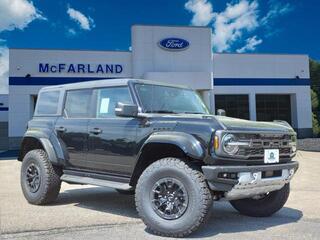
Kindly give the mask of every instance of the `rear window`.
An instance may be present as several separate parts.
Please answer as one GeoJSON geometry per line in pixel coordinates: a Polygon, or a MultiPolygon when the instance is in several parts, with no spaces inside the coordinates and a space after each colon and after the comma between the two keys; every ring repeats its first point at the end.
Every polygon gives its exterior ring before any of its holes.
{"type": "Polygon", "coordinates": [[[37,103],[36,111],[36,115],[53,115],[57,114],[60,91],[47,91],[45,92],[41,92],[38,98],[37,103]]]}

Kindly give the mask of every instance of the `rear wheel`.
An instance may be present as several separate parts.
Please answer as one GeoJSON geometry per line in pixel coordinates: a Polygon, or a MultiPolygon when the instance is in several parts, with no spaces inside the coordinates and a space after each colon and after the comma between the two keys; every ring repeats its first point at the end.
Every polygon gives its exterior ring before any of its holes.
{"type": "Polygon", "coordinates": [[[287,184],[279,190],[275,191],[263,195],[255,196],[257,197],[230,201],[231,205],[242,214],[249,216],[256,217],[266,217],[270,216],[281,209],[285,204],[289,196],[290,188],[289,184],[287,184]]]}
{"type": "Polygon", "coordinates": [[[140,216],[149,229],[155,234],[170,237],[183,237],[188,235],[197,230],[205,221],[208,218],[212,204],[212,197],[202,172],[180,160],[175,158],[166,158],[157,161],[149,166],[142,174],[139,179],[137,185],[135,198],[136,202],[136,206],[140,216]]]}
{"type": "Polygon", "coordinates": [[[22,190],[25,197],[29,203],[38,205],[43,204],[49,203],[55,200],[59,193],[61,185],[60,177],[61,173],[61,169],[57,167],[52,165],[48,158],[47,154],[44,150],[40,149],[36,149],[31,151],[26,154],[22,162],[21,171],[21,178],[20,176],[22,190]]]}

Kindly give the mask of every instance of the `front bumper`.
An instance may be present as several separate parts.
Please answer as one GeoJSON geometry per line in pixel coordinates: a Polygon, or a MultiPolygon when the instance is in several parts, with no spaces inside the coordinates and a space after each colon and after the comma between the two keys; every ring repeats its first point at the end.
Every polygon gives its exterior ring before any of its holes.
{"type": "Polygon", "coordinates": [[[209,186],[211,190],[215,191],[224,192],[224,197],[228,200],[232,200],[246,198],[261,194],[278,190],[282,188],[285,184],[289,183],[299,166],[298,162],[292,162],[284,164],[261,165],[249,166],[203,166],[202,169],[209,186]],[[276,171],[280,173],[280,174],[274,177],[266,177],[265,172],[276,171]],[[221,177],[221,175],[231,173],[236,176],[236,179],[226,178],[221,177]]]}

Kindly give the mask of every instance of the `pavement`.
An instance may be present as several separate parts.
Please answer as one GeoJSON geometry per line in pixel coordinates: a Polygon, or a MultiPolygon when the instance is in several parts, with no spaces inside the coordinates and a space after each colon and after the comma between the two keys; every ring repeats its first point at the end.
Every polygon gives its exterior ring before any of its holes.
{"type": "MultiPolygon", "coordinates": [[[[135,209],[134,196],[121,195],[112,189],[91,186],[71,185],[63,183],[59,197],[54,204],[43,206],[36,206],[28,204],[24,198],[19,184],[20,162],[13,160],[0,160],[0,215],[1,239],[33,239],[37,240],[54,239],[62,240],[89,239],[165,239],[151,234],[139,218],[135,209]]],[[[256,218],[243,216],[234,210],[228,202],[215,202],[212,211],[212,216],[207,224],[189,237],[196,239],[265,239],[319,239],[320,233],[320,185],[319,181],[320,165],[320,153],[310,152],[299,152],[296,158],[300,163],[300,169],[292,181],[290,198],[284,208],[270,218],[256,218]]]]}

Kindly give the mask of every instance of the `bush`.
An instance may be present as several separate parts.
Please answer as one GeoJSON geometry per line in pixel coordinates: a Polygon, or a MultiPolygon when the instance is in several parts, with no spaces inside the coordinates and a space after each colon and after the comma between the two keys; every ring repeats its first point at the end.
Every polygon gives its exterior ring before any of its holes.
{"type": "Polygon", "coordinates": [[[318,119],[316,115],[317,114],[312,114],[312,121],[313,129],[313,133],[315,137],[318,136],[319,136],[320,132],[320,127],[318,119]]]}

